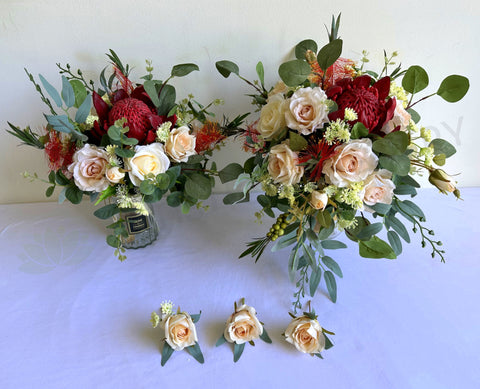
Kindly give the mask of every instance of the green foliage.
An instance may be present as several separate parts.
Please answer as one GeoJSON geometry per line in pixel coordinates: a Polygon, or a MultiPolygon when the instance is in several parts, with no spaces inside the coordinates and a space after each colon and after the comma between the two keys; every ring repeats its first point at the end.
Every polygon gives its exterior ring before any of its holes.
{"type": "Polygon", "coordinates": [[[312,52],[316,53],[318,49],[317,43],[311,39],[307,39],[300,42],[296,45],[295,50],[295,55],[297,59],[301,60],[305,60],[307,50],[311,50],[312,52]]]}
{"type": "Polygon", "coordinates": [[[264,327],[263,326],[263,331],[261,335],[260,334],[260,339],[267,343],[271,344],[272,342],[272,341],[264,327]]]}
{"type": "Polygon", "coordinates": [[[373,150],[380,153],[393,156],[402,155],[406,150],[409,144],[409,139],[408,135],[404,132],[400,131],[396,131],[389,134],[382,138],[375,141],[372,146],[373,150]]]}
{"type": "Polygon", "coordinates": [[[79,204],[82,200],[83,196],[83,192],[79,189],[72,183],[72,184],[67,187],[66,188],[65,194],[66,198],[67,199],[73,204],[79,204]]]}
{"type": "Polygon", "coordinates": [[[9,122],[7,123],[12,130],[5,130],[10,134],[14,136],[19,139],[23,144],[40,149],[44,149],[44,144],[40,139],[39,135],[31,131],[30,127],[27,127],[23,130],[9,122]]]}
{"type": "Polygon", "coordinates": [[[185,185],[185,193],[189,196],[195,199],[206,200],[211,195],[212,187],[210,179],[206,176],[202,174],[198,173],[194,173],[187,176],[187,179],[185,185]]]}
{"type": "Polygon", "coordinates": [[[223,202],[225,205],[229,205],[234,204],[244,199],[244,197],[245,197],[243,192],[235,192],[227,195],[223,198],[223,202]]]}
{"type": "Polygon", "coordinates": [[[278,72],[280,77],[284,83],[288,86],[297,86],[303,83],[308,77],[311,71],[310,65],[306,62],[302,60],[296,59],[284,63],[280,65],[278,72]]]}
{"type": "Polygon", "coordinates": [[[240,358],[243,352],[245,347],[245,343],[240,344],[234,343],[234,362],[237,362],[240,358]]]}
{"type": "Polygon", "coordinates": [[[170,358],[174,351],[172,347],[166,342],[165,341],[163,347],[162,351],[161,366],[164,366],[167,362],[169,358],[170,358]]]}
{"type": "Polygon", "coordinates": [[[72,86],[68,80],[65,76],[62,76],[62,88],[61,95],[64,102],[67,107],[68,108],[72,107],[75,103],[75,96],[74,91],[72,86]]]}
{"type": "Polygon", "coordinates": [[[340,39],[334,39],[326,45],[320,49],[317,56],[317,60],[320,67],[324,72],[331,66],[333,65],[336,60],[340,57],[342,51],[343,41],[340,39]]]}
{"type": "Polygon", "coordinates": [[[402,176],[408,175],[410,168],[410,159],[405,155],[392,155],[394,156],[387,155],[383,155],[379,157],[379,161],[382,167],[389,170],[394,174],[402,176]]]}
{"type": "Polygon", "coordinates": [[[289,134],[289,139],[290,141],[289,146],[291,150],[297,152],[302,150],[306,148],[308,144],[307,140],[302,136],[294,131],[290,131],[289,134]]]}
{"type": "Polygon", "coordinates": [[[99,218],[103,220],[104,220],[108,219],[117,214],[120,213],[120,209],[116,203],[112,203],[114,204],[109,204],[102,207],[94,211],[94,215],[99,218]]]}
{"type": "Polygon", "coordinates": [[[262,62],[258,62],[256,66],[256,71],[259,78],[259,80],[263,88],[265,88],[264,85],[264,67],[262,62]]]}
{"type": "Polygon", "coordinates": [[[183,77],[189,74],[194,71],[198,71],[199,69],[198,65],[191,63],[187,63],[183,64],[174,65],[171,71],[171,76],[174,77],[183,77]]]}
{"type": "Polygon", "coordinates": [[[341,278],[343,277],[343,274],[338,263],[328,256],[323,256],[322,258],[322,262],[336,275],[341,278]]]}
{"type": "Polygon", "coordinates": [[[228,78],[231,73],[233,73],[239,76],[239,67],[233,62],[227,60],[223,60],[221,61],[217,61],[215,65],[217,69],[223,77],[228,78]]]}
{"type": "Polygon", "coordinates": [[[410,67],[409,67],[402,80],[402,85],[405,90],[410,93],[414,94],[419,92],[427,87],[429,83],[428,73],[420,66],[415,65],[410,67]]]}
{"type": "Polygon", "coordinates": [[[75,116],[75,121],[78,123],[84,123],[90,113],[92,105],[92,98],[90,94],[89,94],[87,95],[86,95],[78,109],[75,116]]]}
{"type": "Polygon", "coordinates": [[[466,77],[458,75],[450,75],[443,80],[439,88],[436,93],[441,97],[448,102],[456,102],[462,99],[468,91],[469,87],[469,81],[466,77]]]}
{"type": "Polygon", "coordinates": [[[362,122],[357,122],[353,127],[351,131],[351,139],[358,139],[367,137],[369,133],[369,131],[362,122]]]}
{"type": "Polygon", "coordinates": [[[182,192],[178,191],[174,191],[176,192],[173,192],[167,196],[167,204],[171,207],[177,207],[181,205],[183,201],[183,196],[182,192]]]}
{"type": "Polygon", "coordinates": [[[322,273],[322,269],[319,267],[315,268],[312,269],[309,282],[309,288],[310,296],[313,297],[318,287],[321,280],[322,273]]]}
{"type": "Polygon", "coordinates": [[[42,84],[44,88],[50,96],[51,96],[55,103],[58,107],[62,107],[63,104],[60,95],[54,87],[40,74],[39,73],[39,77],[42,84]]]}
{"type": "Polygon", "coordinates": [[[432,140],[429,145],[430,146],[434,148],[434,155],[438,156],[442,154],[446,157],[444,158],[448,158],[450,157],[456,153],[456,148],[451,144],[447,141],[440,138],[435,138],[437,139],[432,140]]]}
{"type": "Polygon", "coordinates": [[[418,123],[421,119],[421,117],[419,113],[413,109],[412,108],[408,108],[407,111],[411,116],[411,119],[415,122],[413,123],[418,123]]]}
{"type": "Polygon", "coordinates": [[[332,272],[328,271],[325,271],[324,276],[326,282],[327,290],[329,294],[331,300],[335,303],[337,299],[337,286],[335,278],[332,272]]]}
{"type": "Polygon", "coordinates": [[[158,97],[159,103],[157,111],[159,115],[163,115],[167,116],[171,109],[175,106],[176,94],[175,88],[173,86],[164,84],[160,92],[158,97]]]}
{"type": "Polygon", "coordinates": [[[161,84],[162,83],[156,80],[146,80],[143,85],[146,93],[147,93],[151,100],[154,105],[158,108],[160,105],[160,101],[158,95],[157,85],[161,84]]]}
{"type": "Polygon", "coordinates": [[[356,235],[359,240],[369,240],[371,237],[375,235],[383,229],[383,224],[381,223],[373,223],[366,226],[359,231],[357,235],[356,235]]]}
{"type": "Polygon", "coordinates": [[[226,342],[226,340],[223,334],[222,334],[220,338],[217,341],[215,345],[217,347],[218,347],[226,342]]]}
{"type": "Polygon", "coordinates": [[[402,252],[402,245],[400,239],[398,235],[395,231],[388,231],[387,236],[389,242],[392,248],[397,256],[401,254],[402,252]]]}
{"type": "Polygon", "coordinates": [[[390,245],[376,236],[373,236],[370,240],[366,241],[359,241],[359,253],[361,257],[368,258],[373,258],[377,259],[380,258],[395,259],[396,257],[395,253],[390,245]]]}
{"type": "Polygon", "coordinates": [[[330,249],[330,250],[346,248],[348,246],[342,242],[335,240],[324,240],[321,242],[321,246],[325,249],[330,249]]]}
{"type": "Polygon", "coordinates": [[[232,181],[237,179],[239,175],[243,173],[244,171],[243,167],[240,164],[236,163],[231,163],[224,168],[217,173],[219,173],[219,177],[222,183],[224,183],[232,181]]]}
{"type": "Polygon", "coordinates": [[[74,106],[75,108],[79,108],[81,106],[88,94],[87,90],[84,84],[79,80],[74,79],[72,80],[68,80],[71,85],[74,93],[75,101],[74,106]]]}
{"type": "Polygon", "coordinates": [[[186,348],[186,349],[190,354],[192,357],[196,359],[199,363],[203,364],[204,362],[204,357],[199,345],[198,342],[195,342],[195,344],[186,348]]]}

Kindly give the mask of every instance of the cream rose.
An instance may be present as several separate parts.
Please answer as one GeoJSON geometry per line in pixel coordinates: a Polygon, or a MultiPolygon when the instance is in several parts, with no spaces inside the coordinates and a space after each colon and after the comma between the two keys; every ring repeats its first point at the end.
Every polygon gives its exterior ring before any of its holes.
{"type": "Polygon", "coordinates": [[[395,188],[395,184],[391,181],[392,173],[385,169],[381,169],[369,175],[365,181],[364,194],[363,200],[366,205],[372,206],[379,203],[391,204],[393,196],[393,191],[395,188]]]}
{"type": "Polygon", "coordinates": [[[290,185],[298,183],[303,175],[304,171],[303,166],[298,166],[298,155],[290,149],[287,143],[282,143],[271,148],[268,160],[268,171],[275,183],[288,184],[290,185]]]}
{"type": "Polygon", "coordinates": [[[376,167],[378,162],[378,157],[372,152],[372,143],[370,139],[361,139],[359,140],[353,140],[348,143],[345,143],[337,147],[333,156],[325,161],[322,171],[326,176],[327,182],[340,187],[346,187],[349,183],[363,181],[373,172],[376,167]]]}
{"type": "Polygon", "coordinates": [[[115,184],[120,182],[125,177],[125,173],[124,172],[120,170],[120,168],[115,166],[108,169],[107,169],[106,173],[106,177],[108,181],[115,184]]]}
{"type": "Polygon", "coordinates": [[[263,327],[256,316],[256,312],[254,308],[244,304],[237,308],[236,312],[231,315],[227,321],[225,330],[224,331],[224,336],[227,342],[241,344],[258,339],[263,332],[263,327]]]}
{"type": "Polygon", "coordinates": [[[100,192],[106,189],[110,185],[105,176],[105,174],[108,164],[108,154],[103,150],[89,144],[86,144],[84,147],[74,153],[73,158],[73,163],[68,166],[68,171],[72,173],[75,183],[80,190],[85,191],[89,191],[100,192]]]}
{"type": "Polygon", "coordinates": [[[267,104],[262,107],[260,114],[260,118],[257,127],[257,129],[264,139],[269,140],[273,138],[281,131],[285,128],[285,106],[286,102],[281,94],[275,94],[269,98],[267,104]]]}
{"type": "Polygon", "coordinates": [[[317,320],[313,320],[306,316],[302,316],[292,320],[285,332],[286,341],[294,345],[300,352],[314,354],[319,353],[325,349],[325,337],[322,331],[322,328],[317,320]]]}
{"type": "Polygon", "coordinates": [[[328,197],[326,193],[317,191],[313,191],[311,194],[309,203],[314,209],[321,210],[325,209],[325,208],[328,203],[328,197]]]}
{"type": "Polygon", "coordinates": [[[189,156],[196,154],[195,148],[196,142],[195,136],[190,134],[189,128],[186,126],[181,126],[183,127],[176,128],[171,131],[168,139],[165,144],[165,150],[167,154],[171,157],[171,159],[177,162],[186,162],[189,156]]]}
{"type": "Polygon", "coordinates": [[[401,101],[397,101],[395,109],[393,118],[384,125],[381,130],[383,133],[388,134],[394,130],[398,126],[400,127],[400,131],[405,131],[411,120],[411,115],[404,109],[401,101]]]}
{"type": "Polygon", "coordinates": [[[286,111],[285,116],[286,122],[288,127],[295,130],[304,135],[308,135],[312,133],[318,128],[323,127],[323,124],[328,122],[328,107],[326,103],[327,97],[324,91],[318,87],[312,88],[308,87],[299,89],[290,97],[288,109],[286,111]]]}
{"type": "Polygon", "coordinates": [[[198,340],[195,326],[189,314],[184,312],[177,314],[168,316],[165,322],[165,332],[166,342],[170,345],[173,350],[178,351],[182,350],[186,347],[194,345],[198,340]]]}
{"type": "Polygon", "coordinates": [[[145,146],[136,146],[135,151],[135,155],[131,158],[125,161],[127,169],[129,170],[129,176],[132,182],[135,186],[139,186],[145,178],[145,176],[151,173],[157,175],[164,172],[169,168],[170,162],[166,154],[165,154],[163,145],[159,143],[153,143],[145,146]]]}

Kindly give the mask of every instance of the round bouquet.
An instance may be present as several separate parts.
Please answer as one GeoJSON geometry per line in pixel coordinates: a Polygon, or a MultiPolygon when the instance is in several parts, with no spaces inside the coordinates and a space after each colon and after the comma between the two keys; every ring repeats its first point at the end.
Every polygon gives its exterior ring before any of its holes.
{"type": "MultiPolygon", "coordinates": [[[[201,206],[201,201],[209,197],[215,182],[213,176],[219,175],[214,162],[210,163],[209,158],[213,150],[226,136],[230,126],[227,122],[222,125],[208,119],[214,115],[207,110],[214,104],[220,104],[218,99],[205,106],[195,101],[192,96],[176,103],[176,90],[169,82],[173,77],[183,77],[198,69],[197,65],[189,63],[174,66],[165,81],[154,79],[151,61],[147,61],[146,73],[141,84],[130,81],[130,65],[124,65],[114,51],[110,50],[108,57],[112,63],[99,74],[100,87],[96,88],[94,81],[87,81],[80,69],[74,72],[68,64],[64,66],[57,64],[62,80],[62,87],[60,93],[43,76],[39,75],[43,90],[31,74],[27,73],[50,112],[45,117],[47,124],[41,133],[34,132],[29,127],[22,129],[9,123],[11,128],[8,132],[17,137],[25,144],[43,150],[46,154],[50,171],[46,196],[51,197],[57,185],[64,187],[59,196],[59,202],[67,200],[74,204],[80,203],[86,194],[96,203],[108,202],[93,213],[102,220],[114,217],[114,223],[107,227],[113,231],[107,238],[107,243],[116,249],[115,254],[121,260],[125,259],[125,248],[141,247],[155,239],[157,234],[155,220],[151,217],[151,209],[148,204],[158,201],[165,195],[168,206],[181,206],[182,212],[187,213],[192,206],[201,206]],[[147,230],[150,235],[137,240],[138,234],[147,230]]],[[[34,179],[39,176],[26,174],[34,179]]]]}
{"type": "Polygon", "coordinates": [[[333,239],[335,232],[345,232],[346,236],[358,244],[360,257],[395,259],[402,251],[402,241],[409,243],[410,237],[405,223],[412,224],[413,231],[421,234],[423,246],[430,246],[432,257],[438,255],[444,262],[444,253],[432,230],[424,226],[425,214],[410,198],[415,196],[420,185],[414,178],[415,174],[426,172],[431,183],[444,193],[452,192],[456,197],[460,197],[455,180],[440,168],[456,149],[444,139],[431,139],[431,132],[419,124],[420,116],[413,108],[419,101],[437,95],[449,102],[456,102],[465,95],[469,87],[468,79],[458,75],[446,76],[434,94],[418,97],[429,83],[427,72],[421,66],[412,66],[405,70],[393,63],[397,53],[386,55],[383,69],[379,72],[366,70],[367,52],[359,62],[341,57],[342,40],[338,38],[339,18],[333,18],[327,44],[319,49],[315,40],[304,40],[295,47],[295,58],[279,66],[280,81],[271,89],[264,84],[264,68],[261,62],[255,67],[260,81],[251,82],[240,76],[239,67],[231,61],[218,61],[215,66],[225,78],[234,73],[254,88],[253,103],[260,112],[259,119],[243,129],[244,149],[254,154],[244,165],[232,164],[227,168],[236,172],[236,187],[243,187],[242,191],[229,194],[223,201],[228,204],[249,200],[251,191],[259,187],[265,192],[256,198],[262,210],[256,216],[267,215],[276,219],[265,235],[251,242],[241,256],[252,255],[257,261],[268,245],[273,244],[272,251],[291,246],[288,268],[291,280],[298,288],[294,296],[294,309],[298,309],[306,292],[313,296],[323,279],[331,299],[335,303],[337,296],[336,277],[342,277],[340,266],[328,253],[332,250],[346,247],[344,243],[333,239]],[[386,239],[381,239],[377,234],[386,229],[386,239]],[[274,208],[281,212],[278,217],[274,212],[274,208]]]}

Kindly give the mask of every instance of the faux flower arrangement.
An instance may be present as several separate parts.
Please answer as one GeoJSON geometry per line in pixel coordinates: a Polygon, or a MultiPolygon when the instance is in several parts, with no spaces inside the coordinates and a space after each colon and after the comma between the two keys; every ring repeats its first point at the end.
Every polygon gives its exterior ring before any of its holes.
{"type": "Polygon", "coordinates": [[[179,307],[176,314],[173,313],[173,303],[169,301],[161,303],[160,316],[155,312],[151,313],[151,323],[154,329],[160,324],[164,329],[165,333],[165,342],[163,346],[162,353],[161,365],[164,366],[174,351],[180,351],[186,349],[199,363],[204,364],[204,359],[203,354],[198,343],[198,339],[195,324],[200,319],[201,313],[193,315],[181,311],[179,307]]]}
{"type": "Polygon", "coordinates": [[[240,358],[247,342],[254,346],[254,340],[260,339],[267,343],[272,343],[270,338],[262,323],[258,320],[256,310],[252,307],[245,304],[245,299],[242,298],[238,307],[236,301],[234,304],[234,311],[227,320],[224,332],[217,342],[216,345],[217,347],[226,342],[234,344],[234,362],[237,362],[240,358]]]}
{"type": "Polygon", "coordinates": [[[338,36],[340,17],[332,19],[328,43],[319,50],[316,41],[304,40],[295,47],[295,59],[282,64],[279,68],[280,81],[272,88],[267,89],[264,82],[264,67],[260,61],[255,67],[260,81],[251,82],[240,76],[239,67],[231,61],[218,61],[215,66],[224,77],[234,74],[254,87],[253,102],[260,112],[260,118],[243,129],[244,149],[255,154],[242,165],[232,164],[226,167],[237,175],[236,187],[243,185],[243,191],[226,195],[225,204],[248,201],[252,190],[260,186],[264,192],[256,198],[262,209],[257,216],[267,215],[275,219],[274,208],[282,212],[265,236],[252,241],[240,257],[250,255],[258,260],[268,245],[274,242],[272,252],[292,246],[288,264],[290,280],[296,283],[293,306],[296,312],[307,291],[313,297],[321,282],[322,275],[331,300],[335,302],[337,298],[336,276],[342,277],[341,266],[326,252],[346,247],[345,243],[333,239],[335,230],[344,231],[347,237],[358,244],[360,257],[395,259],[402,251],[401,238],[409,244],[410,238],[405,221],[413,224],[412,230],[421,234],[423,247],[430,245],[432,257],[439,256],[444,263],[442,243],[433,239],[434,231],[424,226],[425,215],[415,203],[403,196],[415,197],[420,186],[413,176],[427,171],[430,182],[443,193],[452,193],[459,199],[460,193],[453,178],[439,168],[457,150],[444,139],[431,139],[431,132],[418,124],[421,116],[412,108],[419,102],[437,94],[449,103],[458,101],[468,92],[469,82],[464,76],[450,75],[444,79],[435,93],[419,98],[418,94],[429,85],[427,72],[419,66],[412,66],[405,70],[394,64],[395,53],[389,56],[385,52],[385,65],[379,73],[363,69],[368,60],[366,51],[360,63],[341,57],[342,41],[338,36]],[[377,235],[385,229],[388,242],[377,235]]]}
{"type": "MultiPolygon", "coordinates": [[[[96,88],[93,80],[87,81],[81,70],[74,72],[69,64],[65,66],[57,64],[62,81],[62,87],[60,93],[43,76],[39,75],[42,86],[36,82],[32,74],[26,71],[28,76],[50,111],[45,117],[47,124],[41,133],[36,133],[29,127],[22,129],[11,124],[9,133],[17,137],[25,144],[43,150],[46,154],[50,171],[48,180],[42,180],[50,185],[46,191],[47,198],[52,195],[56,186],[64,186],[58,198],[60,203],[67,199],[74,204],[80,203],[87,194],[96,205],[106,200],[111,202],[96,210],[93,214],[102,219],[116,217],[115,222],[107,227],[114,232],[107,236],[107,243],[115,248],[115,255],[121,260],[125,259],[125,247],[130,236],[124,219],[118,216],[123,212],[132,210],[145,217],[150,213],[148,204],[158,201],[165,196],[168,205],[174,207],[181,206],[182,212],[187,213],[192,206],[201,207],[201,202],[210,196],[214,183],[214,176],[228,177],[228,171],[218,171],[214,162],[208,161],[213,149],[227,137],[230,128],[236,127],[236,121],[221,124],[208,119],[214,116],[208,110],[212,105],[222,103],[218,99],[204,107],[190,96],[177,104],[175,88],[168,82],[175,77],[183,77],[198,69],[197,65],[189,63],[174,66],[165,81],[154,79],[152,63],[147,60],[146,73],[141,83],[133,83],[130,79],[130,65],[124,65],[114,51],[110,50],[108,57],[112,65],[104,68],[99,77],[101,87],[96,88]]],[[[26,173],[26,177],[39,178],[36,174],[32,176],[26,173]]]]}

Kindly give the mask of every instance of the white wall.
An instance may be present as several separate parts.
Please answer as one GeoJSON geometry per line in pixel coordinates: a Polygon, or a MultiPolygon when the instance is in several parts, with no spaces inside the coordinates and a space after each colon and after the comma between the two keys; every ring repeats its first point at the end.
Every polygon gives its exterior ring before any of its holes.
{"type": "MultiPolygon", "coordinates": [[[[172,65],[184,62],[196,62],[202,70],[174,82],[180,96],[192,93],[202,102],[222,96],[226,101],[222,109],[230,117],[250,110],[249,98],[241,96],[250,90],[237,79],[223,79],[214,68],[215,60],[228,59],[238,62],[242,74],[249,79],[255,78],[255,64],[261,59],[265,66],[267,83],[272,84],[278,79],[277,70],[280,63],[292,57],[292,47],[301,40],[311,37],[321,44],[326,42],[325,24],[329,24],[332,14],[342,13],[341,36],[344,40],[344,55],[358,60],[364,48],[371,53],[371,66],[378,69],[381,65],[383,49],[400,52],[404,66],[419,64],[428,70],[432,86],[425,92],[434,92],[443,78],[451,73],[462,74],[470,78],[471,88],[466,98],[457,104],[450,104],[435,96],[418,108],[423,115],[423,124],[429,126],[457,147],[458,153],[447,164],[449,174],[463,172],[458,178],[461,186],[480,186],[479,127],[477,123],[478,106],[480,11],[478,3],[470,0],[446,1],[364,1],[254,0],[166,1],[84,0],[80,2],[53,0],[0,0],[0,72],[1,76],[0,109],[0,163],[1,169],[0,203],[36,201],[44,201],[45,184],[31,183],[19,176],[25,170],[46,177],[47,170],[42,152],[25,147],[17,147],[17,140],[5,132],[7,120],[20,126],[30,125],[38,129],[45,123],[41,113],[48,112],[23,71],[24,66],[36,76],[39,72],[58,87],[61,83],[54,63],[68,63],[82,69],[92,77],[97,76],[106,63],[104,53],[112,47],[124,61],[136,67],[134,78],[144,74],[144,58],[153,59],[156,75],[160,78],[168,74],[172,65]]],[[[244,159],[247,155],[230,145],[219,156],[219,166],[244,159]]],[[[218,186],[219,191],[227,188],[218,186]]]]}

